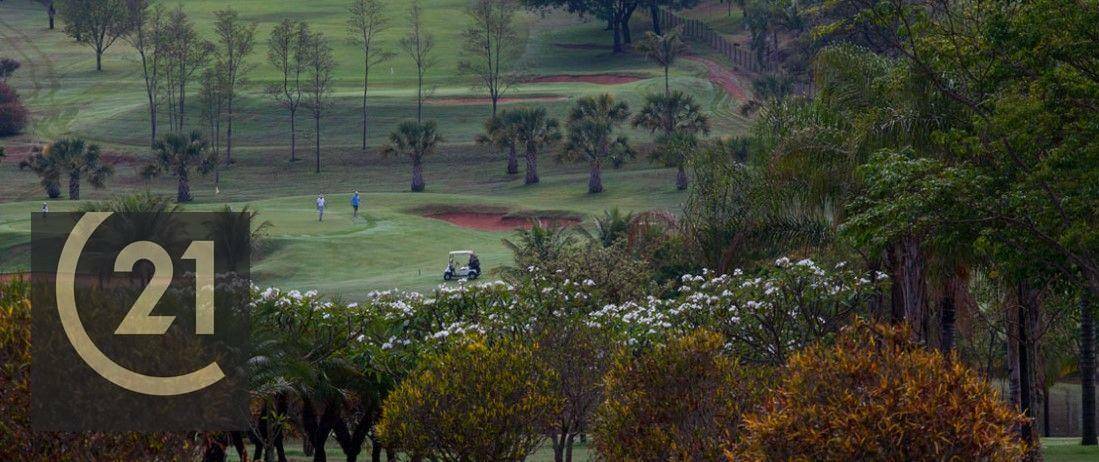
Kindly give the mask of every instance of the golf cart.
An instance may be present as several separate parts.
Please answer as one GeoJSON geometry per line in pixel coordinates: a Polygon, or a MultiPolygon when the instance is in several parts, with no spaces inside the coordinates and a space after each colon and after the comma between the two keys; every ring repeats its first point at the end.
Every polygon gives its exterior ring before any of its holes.
{"type": "Polygon", "coordinates": [[[480,264],[472,250],[450,251],[448,262],[443,274],[443,279],[447,281],[458,278],[476,279],[481,273],[480,264]]]}

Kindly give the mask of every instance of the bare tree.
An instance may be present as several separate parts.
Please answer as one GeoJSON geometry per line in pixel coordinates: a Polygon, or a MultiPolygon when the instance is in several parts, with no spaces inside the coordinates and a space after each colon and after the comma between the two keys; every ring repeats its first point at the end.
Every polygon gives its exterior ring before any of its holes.
{"type": "Polygon", "coordinates": [[[309,33],[306,43],[306,72],[307,76],[305,90],[306,97],[305,106],[309,109],[314,122],[315,154],[315,172],[320,173],[320,121],[325,112],[331,107],[332,80],[335,63],[331,46],[322,32],[309,33]]]}
{"type": "Polygon", "coordinates": [[[417,123],[422,123],[422,108],[425,95],[424,90],[424,77],[427,70],[435,64],[436,60],[431,55],[434,45],[434,35],[424,30],[422,14],[422,8],[418,0],[413,0],[410,9],[410,19],[409,30],[406,36],[400,40],[400,46],[412,59],[417,68],[417,123]]]}
{"type": "Polygon", "coordinates": [[[232,142],[234,103],[237,87],[244,84],[244,75],[248,68],[246,62],[248,55],[252,53],[254,46],[255,23],[243,21],[236,10],[229,8],[215,12],[215,32],[219,42],[217,49],[222,65],[218,67],[224,74],[222,78],[224,85],[226,108],[225,120],[226,124],[226,163],[232,163],[232,142]]]}
{"type": "Polygon", "coordinates": [[[369,85],[369,73],[371,67],[392,58],[393,53],[380,48],[378,41],[380,35],[389,28],[388,18],[384,15],[385,5],[379,0],[354,0],[349,9],[350,16],[348,20],[349,41],[362,49],[364,66],[363,77],[362,113],[362,150],[366,152],[368,140],[368,109],[367,96],[369,85]]]}
{"type": "Polygon", "coordinates": [[[129,11],[124,0],[62,0],[59,11],[62,20],[65,24],[65,32],[72,37],[79,43],[92,47],[96,54],[96,71],[102,71],[102,55],[118,39],[126,34],[131,23],[127,16],[129,11]]]}
{"type": "Polygon", "coordinates": [[[159,61],[165,68],[160,74],[163,79],[163,94],[168,101],[169,117],[169,125],[175,133],[184,133],[186,122],[186,91],[191,78],[200,70],[206,66],[207,59],[213,51],[213,45],[199,37],[190,20],[179,6],[168,15],[162,34],[164,41],[164,58],[159,61]]]}
{"type": "Polygon", "coordinates": [[[281,81],[267,86],[266,92],[273,97],[284,107],[288,110],[290,117],[291,151],[291,162],[296,161],[296,113],[302,101],[303,93],[302,76],[306,66],[306,47],[309,36],[308,24],[301,22],[294,22],[289,19],[285,19],[273,29],[268,41],[268,59],[272,66],[279,70],[282,77],[281,81]]]}
{"type": "Polygon", "coordinates": [[[514,81],[514,74],[510,72],[513,62],[519,51],[519,43],[515,23],[515,15],[518,9],[518,4],[511,0],[476,0],[466,9],[471,21],[468,27],[463,33],[463,53],[466,57],[459,62],[459,71],[474,78],[475,87],[487,89],[491,100],[492,116],[496,116],[499,99],[514,81]]]}
{"type": "Polygon", "coordinates": [[[164,25],[164,8],[160,5],[156,5],[150,10],[148,0],[126,0],[130,25],[124,39],[138,52],[142,69],[148,106],[150,129],[150,147],[155,143],[157,135],[159,100],[158,96],[160,81],[160,61],[163,57],[165,42],[162,36],[164,25]]]}

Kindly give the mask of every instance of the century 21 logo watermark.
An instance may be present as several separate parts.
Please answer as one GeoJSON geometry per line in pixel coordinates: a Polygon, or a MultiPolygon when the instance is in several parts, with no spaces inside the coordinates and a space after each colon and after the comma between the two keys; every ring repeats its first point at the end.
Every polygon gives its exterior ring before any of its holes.
{"type": "Polygon", "coordinates": [[[32,218],[33,323],[32,340],[32,425],[43,430],[151,431],[158,430],[237,430],[247,428],[246,378],[250,241],[249,213],[228,212],[96,212],[78,213],[41,213],[32,218]]]}

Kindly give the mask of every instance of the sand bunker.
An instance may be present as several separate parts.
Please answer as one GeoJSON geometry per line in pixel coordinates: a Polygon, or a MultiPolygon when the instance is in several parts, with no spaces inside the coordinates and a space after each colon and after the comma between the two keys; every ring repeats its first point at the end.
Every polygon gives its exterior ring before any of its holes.
{"type": "MultiPolygon", "coordinates": [[[[443,98],[430,98],[424,102],[430,105],[450,106],[473,105],[486,105],[491,104],[491,98],[487,97],[447,97],[443,98]]],[[[567,100],[567,96],[557,95],[545,95],[543,96],[517,97],[505,97],[498,100],[498,104],[508,104],[530,102],[546,102],[567,100]]]]}
{"type": "Polygon", "coordinates": [[[460,227],[485,231],[510,231],[518,229],[531,229],[533,220],[538,220],[542,226],[572,226],[577,224],[581,221],[575,218],[559,217],[515,217],[502,214],[469,212],[448,212],[428,216],[432,218],[448,222],[460,227]]]}
{"type": "Polygon", "coordinates": [[[603,44],[587,43],[554,43],[554,46],[565,49],[588,50],[609,50],[613,48],[608,45],[603,44]]]}
{"type": "Polygon", "coordinates": [[[532,77],[525,82],[530,83],[590,83],[604,85],[613,85],[633,82],[644,79],[636,75],[622,74],[560,74],[558,75],[552,75],[532,77]]]}

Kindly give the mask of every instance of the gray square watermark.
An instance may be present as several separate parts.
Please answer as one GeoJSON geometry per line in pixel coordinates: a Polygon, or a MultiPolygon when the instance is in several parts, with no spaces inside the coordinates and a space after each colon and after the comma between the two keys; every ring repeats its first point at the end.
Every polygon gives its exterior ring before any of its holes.
{"type": "Polygon", "coordinates": [[[246,430],[248,411],[247,375],[250,226],[247,214],[226,212],[135,213],[90,212],[86,213],[36,213],[32,219],[32,351],[31,390],[32,426],[37,430],[78,431],[187,431],[246,430]]]}

